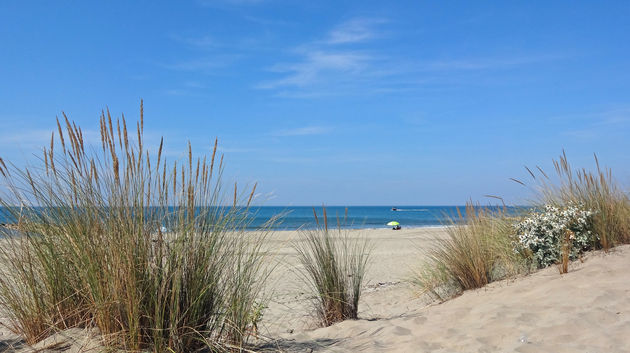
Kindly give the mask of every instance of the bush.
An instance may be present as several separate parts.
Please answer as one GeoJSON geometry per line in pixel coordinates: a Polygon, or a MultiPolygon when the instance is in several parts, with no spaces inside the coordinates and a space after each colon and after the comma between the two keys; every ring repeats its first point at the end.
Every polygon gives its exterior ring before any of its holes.
{"type": "Polygon", "coordinates": [[[520,245],[531,252],[534,260],[539,268],[546,267],[559,261],[566,233],[569,232],[570,242],[569,259],[574,260],[583,252],[591,249],[599,237],[591,231],[592,227],[592,218],[594,214],[592,211],[584,210],[577,206],[572,205],[562,208],[546,205],[544,212],[535,213],[515,225],[520,245]]]}
{"type": "Polygon", "coordinates": [[[228,205],[222,197],[220,179],[223,159],[215,164],[216,142],[210,158],[194,159],[189,145],[186,163],[168,165],[162,154],[162,143],[153,158],[143,145],[143,109],[137,127],[137,141],[133,144],[124,119],[113,121],[108,111],[100,119],[102,148],[93,151],[84,145],[82,130],[66,118],[64,130],[58,120],[58,136],[53,133],[49,149],[44,149],[40,166],[28,168],[8,168],[3,162],[1,170],[10,191],[0,199],[7,216],[16,222],[19,234],[10,234],[0,247],[5,274],[0,277],[0,307],[10,315],[9,325],[31,344],[56,331],[72,327],[98,327],[108,345],[128,350],[192,351],[205,346],[217,351],[237,349],[245,344],[250,330],[259,318],[259,295],[268,271],[260,248],[265,236],[244,231],[248,221],[246,209],[236,206],[240,199],[235,186],[234,197],[228,205]]]}
{"type": "Polygon", "coordinates": [[[514,244],[517,239],[514,235],[513,220],[504,210],[493,211],[489,209],[475,206],[468,204],[466,208],[466,217],[459,213],[458,219],[450,219],[450,224],[446,230],[449,235],[445,238],[437,238],[433,247],[428,250],[427,259],[414,278],[413,282],[426,292],[430,293],[437,298],[444,299],[463,290],[479,288],[493,281],[504,278],[518,273],[524,269],[524,258],[522,254],[514,251],[514,244]]]}
{"type": "Polygon", "coordinates": [[[347,231],[338,227],[332,231],[328,229],[326,210],[323,210],[324,226],[320,225],[314,209],[314,214],[318,225],[317,229],[300,231],[301,239],[293,244],[303,268],[303,278],[316,294],[315,308],[322,325],[329,326],[340,321],[357,318],[360,297],[370,252],[369,241],[365,238],[358,238],[352,239],[347,231]]]}
{"type": "Polygon", "coordinates": [[[584,169],[573,169],[569,163],[564,150],[559,159],[553,161],[556,173],[555,178],[551,178],[541,168],[537,168],[541,174],[537,177],[529,168],[528,170],[537,185],[539,209],[546,204],[561,208],[570,205],[581,205],[582,209],[592,211],[592,233],[599,237],[593,240],[597,248],[602,248],[606,250],[616,245],[630,242],[630,200],[627,195],[615,180],[610,169],[602,169],[596,156],[594,157],[596,168],[595,172],[584,169]]]}

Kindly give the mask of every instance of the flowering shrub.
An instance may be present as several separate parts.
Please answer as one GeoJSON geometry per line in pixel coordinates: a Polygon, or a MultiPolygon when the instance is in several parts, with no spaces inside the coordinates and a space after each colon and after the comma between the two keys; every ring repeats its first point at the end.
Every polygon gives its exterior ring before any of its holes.
{"type": "Polygon", "coordinates": [[[562,245],[567,230],[571,231],[570,242],[570,259],[576,259],[579,254],[591,248],[594,240],[599,237],[591,231],[592,227],[591,216],[595,213],[589,210],[585,210],[578,206],[572,205],[562,208],[546,205],[544,212],[533,214],[520,223],[516,224],[516,229],[520,245],[532,252],[534,259],[540,268],[556,263],[560,259],[562,245]]]}

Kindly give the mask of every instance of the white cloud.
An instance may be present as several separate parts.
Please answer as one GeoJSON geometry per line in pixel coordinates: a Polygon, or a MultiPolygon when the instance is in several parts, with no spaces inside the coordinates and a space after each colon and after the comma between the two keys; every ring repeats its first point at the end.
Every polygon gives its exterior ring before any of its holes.
{"type": "MultiPolygon", "coordinates": [[[[39,155],[42,150],[50,147],[51,135],[54,132],[56,144],[54,148],[59,148],[59,136],[57,127],[53,125],[50,129],[19,129],[14,127],[10,129],[10,132],[6,132],[0,133],[0,144],[5,154],[3,157],[10,161],[19,162],[16,158],[21,158],[18,152],[22,153],[39,155]]],[[[86,129],[82,130],[84,142],[86,146],[99,146],[101,142],[99,131],[86,129]]],[[[66,147],[68,147],[68,139],[64,126],[63,130],[66,143],[66,147]]]]}
{"type": "MultiPolygon", "coordinates": [[[[333,83],[337,86],[343,86],[350,82],[361,81],[360,76],[370,75],[369,71],[375,71],[371,67],[376,58],[370,53],[364,50],[360,50],[347,47],[349,45],[371,40],[377,37],[375,26],[386,21],[379,19],[356,18],[341,24],[330,31],[323,40],[315,41],[296,47],[291,51],[299,57],[296,61],[277,64],[269,68],[270,71],[285,74],[281,78],[260,83],[255,87],[261,89],[281,89],[295,87],[304,89],[333,83]],[[340,44],[347,45],[342,48],[340,44]]],[[[299,94],[312,94],[312,92],[293,92],[299,94]]]]}
{"type": "Polygon", "coordinates": [[[630,128],[630,109],[625,107],[589,113],[573,114],[556,117],[550,119],[562,122],[569,126],[580,124],[581,128],[567,129],[560,134],[583,140],[593,140],[607,138],[617,134],[626,134],[630,128]]]}
{"type": "MultiPolygon", "coordinates": [[[[430,57],[428,53],[418,54],[416,50],[409,50],[410,55],[399,55],[400,51],[388,51],[387,42],[377,42],[386,32],[389,37],[395,33],[386,30],[384,24],[390,24],[387,19],[358,17],[341,23],[324,32],[319,37],[284,50],[291,58],[278,61],[266,68],[272,75],[253,84],[253,88],[270,91],[275,97],[307,99],[328,96],[399,94],[422,91],[448,90],[464,86],[505,85],[510,79],[510,71],[527,66],[533,66],[565,58],[551,53],[521,53],[480,57],[430,57]]],[[[173,68],[183,70],[213,70],[217,63],[203,61],[181,63],[173,68]]],[[[211,39],[202,37],[199,44],[212,43],[211,39]]]]}
{"type": "Polygon", "coordinates": [[[342,44],[363,42],[374,38],[378,36],[376,29],[375,30],[376,25],[387,22],[385,20],[379,19],[357,18],[343,23],[335,28],[329,33],[326,43],[331,44],[342,44]]]}
{"type": "Polygon", "coordinates": [[[0,144],[5,145],[11,145],[15,144],[23,146],[32,147],[44,147],[49,146],[50,141],[52,132],[55,131],[56,136],[57,134],[56,129],[45,130],[43,129],[32,129],[34,130],[20,131],[14,131],[0,135],[0,144]]]}
{"type": "Polygon", "coordinates": [[[369,64],[372,59],[369,55],[360,52],[352,51],[326,51],[317,49],[315,50],[302,50],[303,60],[299,62],[278,64],[272,67],[270,71],[285,73],[284,77],[276,80],[264,82],[258,85],[257,88],[270,89],[293,86],[302,87],[312,85],[325,80],[327,76],[349,75],[361,73],[369,64]]]}
{"type": "Polygon", "coordinates": [[[167,95],[178,96],[188,96],[198,94],[200,90],[206,87],[205,85],[197,81],[187,81],[183,83],[178,87],[175,87],[167,89],[163,92],[167,95]]]}

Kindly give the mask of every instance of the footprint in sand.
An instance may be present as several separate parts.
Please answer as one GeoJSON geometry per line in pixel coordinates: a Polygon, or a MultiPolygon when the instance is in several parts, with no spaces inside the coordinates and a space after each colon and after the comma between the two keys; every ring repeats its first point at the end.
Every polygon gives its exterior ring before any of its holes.
{"type": "Polygon", "coordinates": [[[392,331],[392,333],[396,335],[401,336],[411,335],[411,330],[408,329],[400,326],[395,326],[395,327],[392,331]]]}
{"type": "Polygon", "coordinates": [[[427,318],[423,316],[421,316],[413,319],[413,323],[416,325],[420,325],[425,323],[427,320],[427,318]]]}

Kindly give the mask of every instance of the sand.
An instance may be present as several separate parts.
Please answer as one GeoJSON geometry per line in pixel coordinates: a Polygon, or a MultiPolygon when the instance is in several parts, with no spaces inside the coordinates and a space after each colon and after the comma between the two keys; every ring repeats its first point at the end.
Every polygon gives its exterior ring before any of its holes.
{"type": "MultiPolygon", "coordinates": [[[[418,294],[407,282],[414,269],[422,260],[422,252],[436,239],[445,235],[444,228],[419,228],[396,231],[389,229],[351,231],[351,236],[367,236],[373,243],[372,261],[359,313],[360,319],[342,322],[327,328],[317,328],[311,305],[312,298],[296,273],[296,258],[289,242],[298,238],[297,231],[274,232],[269,241],[272,258],[278,264],[272,273],[267,293],[270,301],[259,329],[267,342],[266,351],[314,352],[630,352],[630,246],[619,246],[609,253],[595,252],[585,257],[584,261],[571,263],[569,274],[560,275],[555,266],[521,278],[494,283],[482,289],[469,291],[444,303],[438,303],[418,294]]],[[[0,328],[0,351],[16,338],[0,328]]],[[[74,352],[87,351],[69,343],[74,352]]],[[[20,351],[33,351],[22,345],[20,351]]],[[[40,349],[47,345],[37,344],[40,349]]]]}
{"type": "MultiPolygon", "coordinates": [[[[432,302],[426,297],[421,296],[405,282],[421,259],[421,252],[428,247],[433,239],[444,236],[444,228],[397,230],[369,230],[361,232],[374,241],[373,265],[368,274],[370,281],[361,303],[360,319],[347,321],[325,328],[309,329],[308,324],[301,327],[310,317],[285,310],[281,326],[271,322],[267,327],[273,334],[285,339],[277,345],[287,351],[360,352],[630,352],[630,246],[619,246],[609,253],[595,252],[588,254],[583,261],[571,263],[569,273],[561,276],[555,266],[521,278],[493,283],[479,290],[468,291],[458,297],[442,303],[432,302]],[[278,326],[295,327],[293,331],[278,332],[278,326]]],[[[281,309],[273,301],[266,319],[273,320],[281,309]]],[[[299,297],[290,302],[291,309],[302,308],[308,303],[299,304],[299,297]]]]}
{"type": "MultiPolygon", "coordinates": [[[[360,315],[364,318],[372,318],[399,315],[407,311],[407,303],[414,300],[417,294],[410,290],[408,282],[421,260],[420,255],[437,238],[447,236],[443,227],[405,229],[395,231],[390,228],[382,229],[350,230],[349,237],[365,237],[369,239],[371,248],[370,260],[365,283],[365,295],[360,305],[360,315]],[[380,294],[393,288],[401,289],[385,295],[390,297],[385,301],[378,300],[380,294]]],[[[282,231],[274,233],[269,242],[271,253],[278,266],[272,272],[269,284],[270,302],[261,326],[266,335],[274,337],[281,336],[291,330],[295,332],[317,328],[317,323],[312,308],[312,295],[299,273],[301,266],[291,245],[291,241],[299,241],[299,234],[295,231],[282,231]]],[[[428,298],[422,298],[424,305],[429,304],[428,298]]]]}

